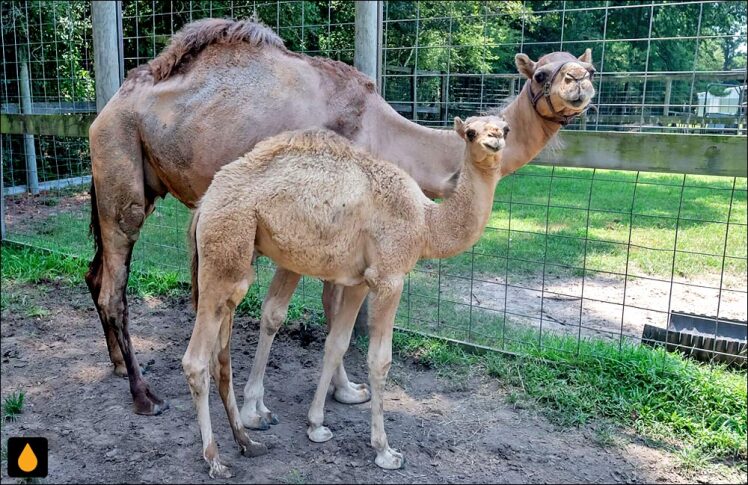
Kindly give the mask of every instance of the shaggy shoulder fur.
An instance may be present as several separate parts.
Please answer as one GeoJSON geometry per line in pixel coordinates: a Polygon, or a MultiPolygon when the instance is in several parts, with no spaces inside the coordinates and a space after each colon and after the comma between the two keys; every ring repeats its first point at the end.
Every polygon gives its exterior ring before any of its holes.
{"type": "Polygon", "coordinates": [[[282,39],[266,25],[250,20],[235,21],[227,19],[205,19],[188,24],[174,36],[166,49],[157,57],[149,63],[154,82],[158,82],[167,78],[178,70],[180,66],[185,65],[205,48],[209,45],[217,43],[228,44],[245,42],[253,46],[268,45],[280,48],[285,48],[282,39]]]}

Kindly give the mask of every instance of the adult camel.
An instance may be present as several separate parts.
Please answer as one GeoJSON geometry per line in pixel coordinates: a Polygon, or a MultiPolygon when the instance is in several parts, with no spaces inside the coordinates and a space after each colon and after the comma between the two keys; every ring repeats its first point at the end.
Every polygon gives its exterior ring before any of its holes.
{"type": "MultiPolygon", "coordinates": [[[[92,164],[91,227],[96,249],[86,278],[106,336],[109,355],[117,375],[128,376],[136,414],[159,415],[168,406],[143,379],[129,334],[126,289],[132,250],[146,217],[153,211],[156,199],[169,193],[193,209],[219,168],[251,150],[257,142],[286,130],[328,127],[376,157],[393,162],[410,174],[426,194],[443,197],[453,190],[464,143],[454,132],[423,127],[401,117],[378,94],[371,80],[345,63],[291,52],[271,29],[257,22],[207,19],[186,25],[156,59],[129,72],[126,80],[95,120],[89,131],[92,164]]],[[[509,143],[503,154],[502,175],[510,174],[534,158],[565,123],[586,109],[594,93],[590,79],[593,70],[589,48],[578,58],[562,51],[545,55],[535,63],[522,53],[515,56],[518,69],[528,79],[521,94],[503,112],[518,143],[509,143]]],[[[332,377],[336,400],[352,403],[370,399],[367,388],[349,382],[342,362],[332,377]]],[[[328,323],[339,306],[341,290],[325,282],[322,298],[328,323]]],[[[270,292],[284,290],[283,273],[273,279],[270,292]]],[[[262,412],[261,400],[252,403],[262,412]]]]}

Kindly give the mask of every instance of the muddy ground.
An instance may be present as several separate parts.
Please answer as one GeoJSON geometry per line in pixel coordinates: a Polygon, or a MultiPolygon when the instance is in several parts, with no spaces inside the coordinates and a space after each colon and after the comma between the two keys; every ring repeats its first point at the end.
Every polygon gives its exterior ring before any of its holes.
{"type": "MultiPolygon", "coordinates": [[[[476,372],[455,378],[395,356],[386,392],[385,423],[391,445],[404,453],[407,462],[402,470],[384,471],[373,465],[374,453],[369,444],[369,404],[347,406],[328,398],[326,421],[335,437],[325,444],[310,443],[305,434],[305,416],[317,382],[322,355],[324,331],[318,327],[303,333],[296,324],[282,328],[273,348],[266,378],[266,404],[280,417],[280,424],[252,435],[269,446],[270,454],[257,458],[243,458],[234,446],[226,416],[214,387],[210,398],[214,430],[223,458],[230,462],[235,476],[226,482],[301,483],[329,482],[346,483],[389,483],[620,482],[744,481],[744,477],[707,475],[686,477],[674,471],[676,459],[660,449],[650,448],[632,434],[620,433],[615,440],[601,440],[594,426],[580,429],[558,428],[530,409],[518,409],[506,403],[502,382],[476,372]]],[[[45,482],[208,482],[193,405],[180,363],[195,318],[186,298],[168,300],[131,298],[131,331],[140,361],[147,369],[146,376],[172,407],[158,417],[137,416],[131,412],[127,381],[112,374],[98,317],[84,286],[68,287],[51,282],[33,286],[4,283],[1,339],[3,396],[20,389],[26,393],[26,407],[17,420],[2,424],[3,443],[10,436],[45,436],[50,442],[49,475],[45,482]]],[[[248,318],[237,318],[232,349],[236,391],[240,401],[256,344],[258,323],[248,318]]],[[[345,357],[350,376],[358,382],[366,380],[365,356],[353,347],[345,357]]],[[[2,483],[13,483],[2,464],[2,483]]]]}

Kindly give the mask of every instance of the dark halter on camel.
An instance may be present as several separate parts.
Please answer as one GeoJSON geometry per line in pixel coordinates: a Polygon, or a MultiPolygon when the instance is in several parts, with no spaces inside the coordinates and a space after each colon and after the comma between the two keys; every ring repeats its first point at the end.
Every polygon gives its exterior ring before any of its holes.
{"type": "MultiPolygon", "coordinates": [[[[589,104],[582,112],[567,116],[556,111],[552,103],[550,93],[550,89],[557,76],[565,65],[572,61],[571,60],[562,63],[554,70],[549,78],[543,83],[541,91],[536,94],[532,92],[532,79],[526,80],[527,88],[527,92],[533,107],[538,115],[545,119],[559,124],[565,126],[572,122],[575,118],[588,110],[592,106],[589,104]],[[554,114],[551,118],[540,113],[537,109],[537,104],[541,97],[544,98],[550,110],[554,114]]],[[[592,79],[593,73],[590,71],[590,80],[592,79]]]]}

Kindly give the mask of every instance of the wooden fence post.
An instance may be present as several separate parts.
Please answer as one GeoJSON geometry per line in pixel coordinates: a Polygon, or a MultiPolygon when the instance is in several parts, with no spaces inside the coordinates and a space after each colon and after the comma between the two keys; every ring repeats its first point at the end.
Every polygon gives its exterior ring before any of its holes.
{"type": "MultiPolygon", "coordinates": [[[[355,31],[354,66],[375,81],[377,88],[381,94],[381,61],[382,17],[381,2],[368,0],[355,2],[355,31]]],[[[355,322],[354,337],[368,335],[368,301],[364,300],[355,322]]]]}
{"type": "Polygon", "coordinates": [[[668,116],[670,111],[671,96],[673,79],[667,79],[665,89],[664,99],[663,116],[668,116]]]}
{"type": "Polygon", "coordinates": [[[122,77],[121,67],[120,36],[121,30],[120,1],[110,2],[92,1],[92,21],[94,48],[95,85],[97,110],[99,113],[119,88],[122,77]]]}
{"type": "MultiPolygon", "coordinates": [[[[38,182],[37,161],[35,148],[34,135],[26,133],[24,136],[26,171],[27,189],[33,195],[39,194],[38,182]]],[[[28,65],[25,58],[24,60],[22,56],[20,70],[20,86],[22,110],[23,114],[33,114],[32,109],[31,94],[28,65]]]]}
{"type": "Polygon", "coordinates": [[[359,70],[371,78],[376,84],[378,88],[381,84],[380,80],[379,41],[380,7],[379,2],[368,0],[366,1],[360,1],[355,3],[355,34],[354,57],[354,66],[359,70]]]}

